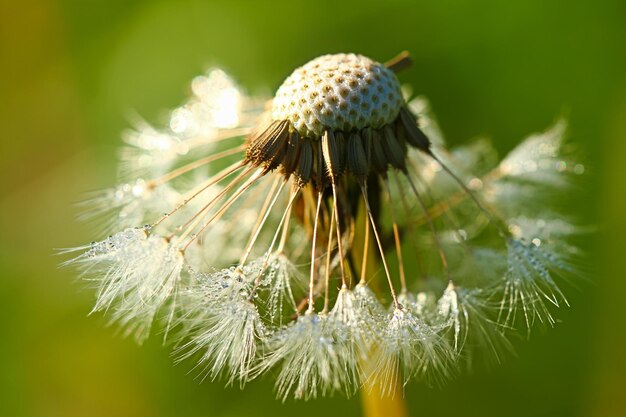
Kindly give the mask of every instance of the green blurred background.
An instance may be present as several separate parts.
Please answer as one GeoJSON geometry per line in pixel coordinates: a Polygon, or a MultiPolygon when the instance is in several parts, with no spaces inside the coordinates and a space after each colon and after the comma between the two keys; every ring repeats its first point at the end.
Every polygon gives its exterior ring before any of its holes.
{"type": "Polygon", "coordinates": [[[53,248],[73,246],[93,240],[89,225],[75,223],[75,203],[84,191],[113,184],[120,132],[129,125],[127,117],[135,112],[154,122],[166,121],[167,111],[185,100],[190,79],[212,65],[222,66],[251,92],[270,93],[293,68],[324,52],[355,51],[384,61],[405,48],[412,52],[415,64],[400,78],[428,97],[450,143],[459,144],[479,135],[490,136],[504,153],[525,135],[546,128],[561,114],[570,119],[570,139],[582,148],[588,175],[577,193],[572,210],[585,223],[597,225],[600,232],[585,239],[588,278],[566,289],[573,307],[562,312],[563,322],[553,330],[518,343],[518,357],[495,369],[479,368],[436,390],[414,382],[405,389],[413,416],[626,416],[625,352],[626,234],[626,7],[625,1],[388,1],[383,3],[319,1],[312,5],[291,1],[260,2],[193,0],[134,1],[122,0],[26,0],[0,2],[0,416],[166,416],[359,415],[360,400],[337,398],[306,402],[275,402],[270,379],[252,382],[245,390],[196,381],[188,374],[189,364],[175,366],[157,337],[141,347],[114,335],[101,316],[86,317],[94,296],[75,280],[73,271],[57,269],[61,259],[53,254],[53,248]]]}

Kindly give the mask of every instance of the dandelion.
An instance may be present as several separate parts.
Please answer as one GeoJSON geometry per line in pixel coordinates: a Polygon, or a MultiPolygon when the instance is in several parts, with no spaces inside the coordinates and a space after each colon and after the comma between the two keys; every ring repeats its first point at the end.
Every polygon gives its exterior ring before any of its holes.
{"type": "Polygon", "coordinates": [[[268,372],[276,373],[277,396],[308,399],[337,392],[350,395],[363,386],[391,396],[412,379],[441,384],[477,355],[500,359],[512,347],[507,338],[517,330],[528,331],[538,323],[554,325],[556,309],[568,304],[559,280],[576,271],[573,262],[578,253],[570,239],[581,230],[550,208],[548,196],[567,188],[584,167],[563,154],[564,124],[530,137],[499,162],[494,149],[485,140],[448,152],[425,99],[405,97],[395,74],[411,62],[405,53],[385,65],[355,53],[319,56],[293,72],[264,106],[263,99],[246,96],[224,72],[215,69],[192,81],[193,98],[172,113],[168,127],[156,129],[143,122],[125,138],[119,185],[91,196],[84,205],[83,218],[102,218],[109,238],[68,251],[79,254],[66,263],[79,267],[83,277],[96,286],[97,297],[94,311],[103,311],[139,341],[145,340],[156,322],[174,344],[177,360],[195,360],[198,377],[242,383],[268,372]]]}

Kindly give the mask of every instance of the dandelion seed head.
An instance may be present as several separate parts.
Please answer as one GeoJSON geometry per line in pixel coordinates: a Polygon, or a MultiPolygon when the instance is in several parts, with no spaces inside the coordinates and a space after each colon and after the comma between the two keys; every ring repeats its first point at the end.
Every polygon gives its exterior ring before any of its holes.
{"type": "Polygon", "coordinates": [[[349,54],[323,55],[296,69],[280,86],[273,101],[272,114],[274,120],[288,120],[301,136],[305,137],[309,136],[320,137],[324,127],[346,131],[368,127],[379,128],[395,119],[403,102],[400,85],[394,73],[383,65],[361,55],[349,54]]]}
{"type": "Polygon", "coordinates": [[[556,309],[568,303],[559,286],[566,274],[577,273],[573,261],[579,253],[569,238],[585,231],[549,205],[548,197],[568,189],[573,174],[583,173],[584,167],[564,153],[564,123],[527,139],[500,161],[493,146],[484,138],[449,151],[427,101],[422,96],[407,103],[411,87],[401,88],[395,74],[409,62],[405,53],[383,65],[359,54],[324,55],[295,70],[279,88],[273,100],[248,97],[224,71],[214,68],[192,80],[190,99],[171,112],[168,126],[159,129],[141,121],[124,139],[118,185],[88,197],[81,218],[99,218],[110,237],[66,251],[75,257],[69,261],[97,291],[93,311],[101,311],[141,343],[159,325],[166,339],[174,342],[177,361],[196,361],[192,371],[200,378],[241,384],[267,373],[275,374],[277,396],[284,400],[291,396],[305,400],[338,392],[350,396],[357,388],[377,384],[386,396],[413,379],[438,384],[452,377],[461,366],[470,367],[476,357],[499,361],[513,349],[508,339],[517,329],[556,323],[556,309]]]}
{"type": "Polygon", "coordinates": [[[406,107],[397,78],[391,69],[368,58],[352,54],[325,55],[296,70],[278,90],[271,108],[248,138],[245,162],[269,172],[278,169],[286,180],[295,175],[297,184],[301,187],[311,183],[317,190],[327,188],[344,176],[352,176],[363,182],[370,171],[384,177],[391,166],[405,172],[409,146],[429,153],[430,141],[417,126],[415,117],[406,107]]]}

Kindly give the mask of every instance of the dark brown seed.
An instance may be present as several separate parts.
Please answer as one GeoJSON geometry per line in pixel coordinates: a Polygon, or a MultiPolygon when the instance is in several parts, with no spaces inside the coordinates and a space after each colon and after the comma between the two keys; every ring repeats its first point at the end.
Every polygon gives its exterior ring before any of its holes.
{"type": "Polygon", "coordinates": [[[327,184],[327,179],[328,177],[327,173],[328,171],[325,165],[321,141],[319,140],[312,143],[313,155],[313,162],[314,186],[319,190],[323,190],[327,184]]]}
{"type": "Polygon", "coordinates": [[[290,135],[282,165],[283,173],[287,176],[291,175],[297,168],[299,160],[300,154],[301,143],[302,141],[297,131],[294,130],[290,135]]]}
{"type": "Polygon", "coordinates": [[[306,185],[310,180],[312,175],[313,161],[313,150],[312,145],[310,140],[305,138],[301,138],[299,162],[295,172],[299,185],[302,186],[306,185]]]}
{"type": "Polygon", "coordinates": [[[346,159],[345,149],[346,145],[346,140],[342,132],[335,132],[335,141],[337,152],[337,157],[335,161],[336,165],[335,169],[339,178],[341,176],[345,173],[346,159]]]}
{"type": "Polygon", "coordinates": [[[361,132],[361,136],[363,140],[363,146],[365,151],[368,169],[369,172],[371,166],[372,140],[373,142],[372,133],[372,128],[364,128],[361,132]]]}
{"type": "Polygon", "coordinates": [[[399,116],[406,134],[406,138],[409,144],[427,153],[430,153],[430,141],[426,135],[418,128],[416,119],[406,107],[402,107],[400,111],[399,116]]]}
{"type": "Polygon", "coordinates": [[[363,143],[363,139],[358,133],[352,133],[349,137],[346,146],[346,155],[347,165],[350,172],[361,179],[364,179],[368,172],[368,166],[367,157],[363,143]]]}
{"type": "Polygon", "coordinates": [[[246,162],[250,162],[256,166],[264,166],[273,165],[281,162],[288,137],[289,121],[275,121],[268,126],[268,128],[253,136],[249,140],[246,152],[246,162]]]}
{"type": "Polygon", "coordinates": [[[372,131],[371,147],[370,151],[371,161],[371,166],[376,173],[382,174],[386,173],[388,163],[387,158],[384,152],[382,143],[384,139],[381,133],[377,129],[372,131]]]}
{"type": "Polygon", "coordinates": [[[391,126],[387,125],[383,128],[383,149],[386,156],[388,162],[394,167],[401,170],[406,170],[405,157],[406,159],[406,151],[402,147],[396,137],[394,131],[391,126]]]}
{"type": "Polygon", "coordinates": [[[262,156],[266,172],[276,169],[283,161],[286,151],[286,147],[290,136],[288,128],[280,131],[280,135],[270,138],[263,150],[264,152],[262,156]]]}

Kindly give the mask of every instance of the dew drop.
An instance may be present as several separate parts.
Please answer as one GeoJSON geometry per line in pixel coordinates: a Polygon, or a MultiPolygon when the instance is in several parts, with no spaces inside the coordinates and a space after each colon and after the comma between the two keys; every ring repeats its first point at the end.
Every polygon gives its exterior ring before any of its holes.
{"type": "Polygon", "coordinates": [[[580,164],[576,164],[573,169],[574,173],[578,175],[580,175],[584,173],[585,172],[585,168],[584,165],[580,164]]]}
{"type": "Polygon", "coordinates": [[[469,188],[473,190],[478,190],[482,188],[483,184],[482,180],[481,180],[478,178],[475,177],[471,179],[468,184],[469,188]]]}

